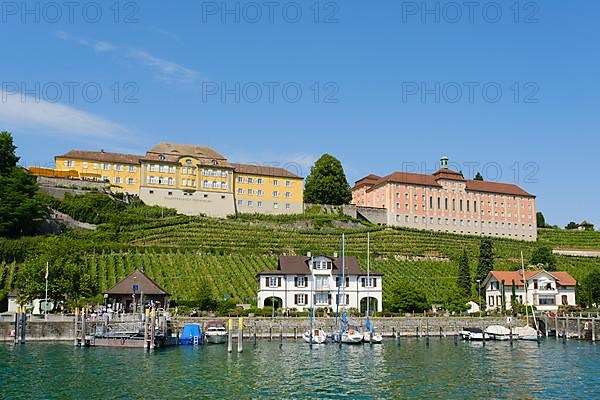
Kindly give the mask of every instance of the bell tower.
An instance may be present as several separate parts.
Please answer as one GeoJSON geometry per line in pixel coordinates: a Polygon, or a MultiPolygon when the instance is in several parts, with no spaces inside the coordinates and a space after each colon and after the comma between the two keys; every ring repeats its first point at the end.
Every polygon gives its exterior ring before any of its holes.
{"type": "Polygon", "coordinates": [[[447,156],[442,156],[440,160],[440,169],[448,169],[448,162],[449,160],[447,156]]]}

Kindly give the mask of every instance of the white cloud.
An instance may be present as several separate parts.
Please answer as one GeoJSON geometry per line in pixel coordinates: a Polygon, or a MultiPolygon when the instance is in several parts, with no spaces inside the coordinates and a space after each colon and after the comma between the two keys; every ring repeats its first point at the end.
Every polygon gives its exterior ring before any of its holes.
{"type": "Polygon", "coordinates": [[[119,124],[90,113],[72,107],[57,103],[52,103],[27,97],[23,98],[20,94],[11,94],[0,90],[1,99],[0,108],[0,121],[2,126],[19,126],[28,128],[47,129],[51,133],[55,133],[82,138],[127,139],[129,135],[128,129],[119,124]]]}
{"type": "Polygon", "coordinates": [[[199,72],[181,65],[175,62],[158,57],[142,49],[129,48],[125,46],[120,46],[104,41],[97,41],[71,35],[61,31],[56,34],[58,38],[81,45],[92,48],[98,53],[117,52],[125,57],[135,61],[139,64],[150,68],[156,72],[159,79],[169,81],[179,81],[185,83],[192,83],[197,77],[199,72]]]}

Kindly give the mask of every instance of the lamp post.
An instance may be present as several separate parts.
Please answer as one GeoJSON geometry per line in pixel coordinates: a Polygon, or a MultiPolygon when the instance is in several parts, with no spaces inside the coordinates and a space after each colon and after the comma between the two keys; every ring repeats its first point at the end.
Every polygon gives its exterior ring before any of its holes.
{"type": "Polygon", "coordinates": [[[477,279],[476,282],[477,282],[478,290],[478,295],[480,310],[480,319],[482,316],[482,311],[481,292],[481,287],[480,285],[481,279],[477,279]]]}

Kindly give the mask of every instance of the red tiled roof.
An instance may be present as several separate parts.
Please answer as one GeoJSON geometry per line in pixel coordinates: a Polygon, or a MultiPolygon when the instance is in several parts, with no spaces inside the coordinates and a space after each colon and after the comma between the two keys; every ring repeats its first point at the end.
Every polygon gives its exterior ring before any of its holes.
{"type": "MultiPolygon", "coordinates": [[[[439,187],[443,186],[437,180],[444,179],[453,180],[465,182],[467,191],[494,193],[523,196],[526,197],[536,197],[516,185],[512,184],[465,179],[461,173],[448,169],[442,169],[431,175],[407,172],[395,172],[389,175],[380,178],[372,184],[371,190],[388,183],[397,183],[426,186],[439,187]]],[[[356,182],[355,190],[367,182],[373,182],[368,178],[375,175],[370,175],[356,182]]]]}
{"type": "Polygon", "coordinates": [[[54,158],[63,158],[79,160],[84,160],[106,162],[110,162],[128,164],[140,164],[140,159],[144,156],[127,154],[117,153],[113,153],[101,151],[98,152],[96,151],[71,150],[63,155],[54,158]]]}
{"type": "MultiPolygon", "coordinates": [[[[483,283],[485,284],[492,275],[497,281],[504,282],[506,286],[511,286],[513,281],[516,286],[524,286],[523,280],[522,269],[517,271],[492,271],[483,283]]],[[[554,277],[560,286],[575,286],[577,283],[575,279],[567,272],[561,271],[549,272],[542,270],[533,270],[531,271],[525,271],[525,279],[528,280],[541,273],[545,272],[554,277]]]]}
{"type": "Polygon", "coordinates": [[[302,179],[301,177],[283,168],[271,166],[264,166],[248,164],[232,163],[231,165],[237,173],[246,174],[267,176],[280,177],[293,178],[302,179]]]}

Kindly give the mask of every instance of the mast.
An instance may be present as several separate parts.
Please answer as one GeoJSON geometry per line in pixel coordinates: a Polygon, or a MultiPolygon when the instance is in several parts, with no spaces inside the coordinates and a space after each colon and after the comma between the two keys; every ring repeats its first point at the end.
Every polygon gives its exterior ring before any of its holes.
{"type": "Polygon", "coordinates": [[[366,279],[367,285],[367,298],[366,313],[367,319],[370,315],[370,290],[369,292],[370,284],[370,232],[368,232],[367,235],[367,281],[366,279]]]}
{"type": "Polygon", "coordinates": [[[528,306],[527,305],[528,302],[527,283],[525,276],[524,264],[523,257],[523,253],[521,249],[521,264],[522,270],[521,268],[525,291],[525,300],[526,316],[527,326],[529,326],[528,306]]]}
{"type": "MultiPolygon", "coordinates": [[[[336,328],[339,327],[339,321],[338,323],[339,313],[339,305],[341,297],[341,289],[343,270],[343,250],[342,251],[342,267],[338,272],[338,285],[337,292],[336,307],[336,311],[335,322],[336,328]]],[[[344,234],[342,234],[342,249],[345,249],[344,248],[344,234]]]]}

